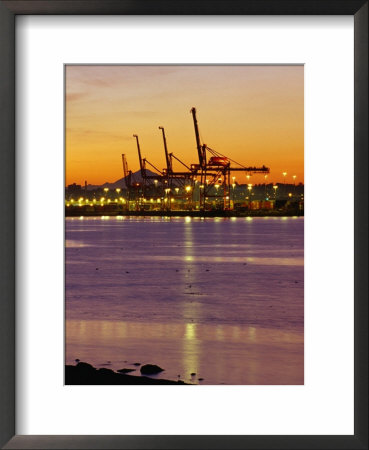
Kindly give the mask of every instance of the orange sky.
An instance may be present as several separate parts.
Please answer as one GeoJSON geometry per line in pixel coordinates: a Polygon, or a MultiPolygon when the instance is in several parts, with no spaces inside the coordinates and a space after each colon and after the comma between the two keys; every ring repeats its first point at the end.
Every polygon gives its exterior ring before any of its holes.
{"type": "MultiPolygon", "coordinates": [[[[164,126],[167,138],[168,150],[188,164],[198,162],[191,107],[196,107],[202,142],[246,166],[260,166],[264,164],[271,169],[268,182],[283,182],[282,172],[287,172],[286,182],[293,182],[292,175],[296,175],[296,183],[304,181],[304,66],[167,66],[66,66],[66,184],[77,183],[101,184],[107,181],[113,182],[123,177],[121,154],[127,155],[129,169],[135,171],[139,169],[136,142],[132,135],[139,135],[142,155],[160,169],[165,168],[165,160],[162,136],[158,126],[164,126]]],[[[252,175],[250,182],[254,184],[264,182],[264,175],[252,175]]],[[[235,173],[237,182],[246,183],[245,173],[235,173]]],[[[182,170],[175,164],[174,169],[182,170]]]]}

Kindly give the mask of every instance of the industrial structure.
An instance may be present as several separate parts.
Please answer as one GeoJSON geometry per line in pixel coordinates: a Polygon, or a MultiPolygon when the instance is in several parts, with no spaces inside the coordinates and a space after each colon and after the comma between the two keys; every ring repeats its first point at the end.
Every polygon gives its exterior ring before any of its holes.
{"type": "Polygon", "coordinates": [[[183,207],[190,210],[195,209],[202,211],[209,209],[209,205],[214,199],[218,209],[226,211],[234,208],[231,192],[235,177],[231,177],[232,172],[242,172],[247,174],[256,173],[268,174],[270,169],[263,165],[262,167],[246,166],[238,163],[230,158],[211,148],[201,141],[196,112],[196,108],[192,107],[191,111],[194,127],[198,160],[189,166],[172,153],[168,152],[166,137],[164,127],[159,127],[162,133],[166,165],[164,169],[160,170],[151,163],[146,158],[142,158],[139,139],[137,135],[133,135],[136,141],[140,169],[141,181],[133,180],[132,173],[128,168],[126,155],[122,153],[123,171],[128,193],[128,209],[131,200],[135,199],[136,209],[143,210],[147,208],[147,198],[151,196],[151,201],[154,201],[153,197],[158,197],[159,193],[163,202],[160,201],[162,209],[170,210],[180,201],[183,207]],[[182,170],[176,172],[173,167],[173,159],[181,164],[182,170]],[[150,173],[149,173],[146,166],[150,166],[150,173]]]}

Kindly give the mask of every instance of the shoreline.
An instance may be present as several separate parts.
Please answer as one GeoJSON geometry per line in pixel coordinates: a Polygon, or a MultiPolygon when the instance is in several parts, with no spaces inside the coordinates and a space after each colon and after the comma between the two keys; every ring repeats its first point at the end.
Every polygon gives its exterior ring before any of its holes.
{"type": "Polygon", "coordinates": [[[77,208],[74,211],[69,208],[65,210],[65,217],[88,217],[119,216],[123,216],[134,217],[138,216],[151,217],[199,217],[208,218],[249,217],[304,217],[304,212],[295,210],[291,211],[269,211],[251,210],[246,212],[228,211],[121,211],[117,210],[111,211],[107,210],[103,211],[88,211],[77,208]]]}
{"type": "Polygon", "coordinates": [[[190,385],[190,383],[186,383],[181,380],[175,381],[171,380],[151,378],[147,376],[128,375],[128,374],[116,372],[111,369],[103,368],[98,369],[87,363],[83,362],[79,362],[75,365],[65,365],[65,385],[190,385]]]}

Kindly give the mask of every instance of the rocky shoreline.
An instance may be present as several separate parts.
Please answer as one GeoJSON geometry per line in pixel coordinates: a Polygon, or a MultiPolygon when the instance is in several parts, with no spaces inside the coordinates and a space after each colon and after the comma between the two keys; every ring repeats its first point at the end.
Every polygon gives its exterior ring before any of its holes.
{"type": "MultiPolygon", "coordinates": [[[[127,374],[128,369],[122,369],[116,372],[110,369],[104,368],[97,369],[88,363],[83,362],[79,362],[75,365],[65,365],[65,384],[68,385],[184,385],[189,384],[180,380],[176,381],[151,378],[147,376],[139,376],[127,374]]],[[[142,375],[152,375],[164,371],[159,366],[147,364],[149,365],[142,366],[141,371],[142,375]]]]}

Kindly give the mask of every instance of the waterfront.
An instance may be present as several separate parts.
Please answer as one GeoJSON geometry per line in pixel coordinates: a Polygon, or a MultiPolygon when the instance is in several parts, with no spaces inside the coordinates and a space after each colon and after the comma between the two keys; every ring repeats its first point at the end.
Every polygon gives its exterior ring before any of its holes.
{"type": "Polygon", "coordinates": [[[114,369],[135,368],[134,363],[153,363],[165,368],[161,378],[182,380],[202,384],[303,384],[303,310],[304,281],[303,250],[304,219],[293,217],[254,218],[128,217],[66,218],[66,362],[71,363],[77,358],[95,365],[114,369]]]}

